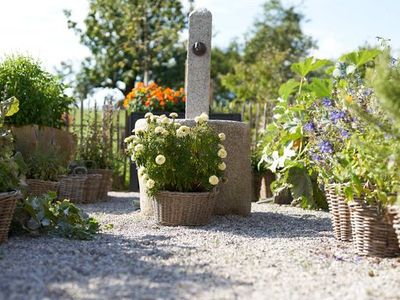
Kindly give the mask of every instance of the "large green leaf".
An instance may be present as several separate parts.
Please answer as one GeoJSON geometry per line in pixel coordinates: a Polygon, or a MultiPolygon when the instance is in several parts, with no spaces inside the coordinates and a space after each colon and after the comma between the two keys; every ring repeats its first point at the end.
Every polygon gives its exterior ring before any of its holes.
{"type": "Polygon", "coordinates": [[[314,57],[310,57],[301,62],[292,64],[291,69],[292,71],[296,73],[302,77],[305,77],[311,72],[328,65],[331,63],[329,60],[325,60],[315,59],[314,57]]]}
{"type": "Polygon", "coordinates": [[[288,100],[289,96],[298,88],[299,84],[299,82],[293,79],[290,79],[285,83],[280,86],[279,90],[279,94],[284,100],[288,100]]]}
{"type": "Polygon", "coordinates": [[[373,49],[371,50],[367,50],[355,51],[344,55],[339,58],[339,60],[345,62],[349,62],[357,66],[358,67],[375,59],[381,52],[381,51],[377,49],[373,49]]]}
{"type": "Polygon", "coordinates": [[[325,79],[315,78],[308,86],[309,89],[317,98],[330,97],[332,92],[332,81],[329,79],[325,79]]]}
{"type": "Polygon", "coordinates": [[[296,166],[288,170],[287,182],[291,185],[291,192],[294,199],[305,199],[309,203],[313,203],[313,188],[310,176],[305,168],[296,166]]]}
{"type": "Polygon", "coordinates": [[[13,115],[19,111],[19,102],[17,98],[16,97],[12,97],[4,101],[0,102],[1,107],[0,110],[4,115],[4,116],[8,117],[13,115]]]}

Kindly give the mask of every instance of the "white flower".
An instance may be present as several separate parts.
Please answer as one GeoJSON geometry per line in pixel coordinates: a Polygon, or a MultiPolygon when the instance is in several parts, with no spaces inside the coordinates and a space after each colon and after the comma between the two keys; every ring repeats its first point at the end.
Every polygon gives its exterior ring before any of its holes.
{"type": "Polygon", "coordinates": [[[223,148],[221,148],[218,152],[218,156],[221,158],[225,158],[227,157],[227,153],[225,149],[223,148]]]}
{"type": "Polygon", "coordinates": [[[124,141],[126,144],[130,142],[134,139],[135,136],[131,135],[131,136],[125,138],[124,141]]]}
{"type": "Polygon", "coordinates": [[[332,74],[334,78],[335,77],[336,78],[341,77],[342,73],[341,70],[337,69],[335,69],[332,74]]]}
{"type": "Polygon", "coordinates": [[[155,133],[158,134],[162,134],[163,133],[165,129],[160,126],[157,126],[155,129],[155,133]]]}
{"type": "Polygon", "coordinates": [[[165,156],[160,154],[160,155],[157,156],[155,160],[155,161],[158,165],[162,165],[164,164],[166,160],[165,156]]]}
{"type": "Polygon", "coordinates": [[[224,171],[226,168],[226,164],[223,162],[219,164],[218,167],[219,170],[224,171]]]}
{"type": "Polygon", "coordinates": [[[209,178],[209,183],[212,185],[217,185],[219,182],[219,180],[217,176],[213,175],[210,177],[209,178]]]}
{"type": "Polygon", "coordinates": [[[150,117],[150,119],[152,122],[158,120],[159,118],[159,116],[153,115],[150,117]]]}
{"type": "Polygon", "coordinates": [[[150,118],[150,120],[153,115],[151,112],[147,112],[144,117],[147,119],[148,118],[150,118]]]}
{"type": "Polygon", "coordinates": [[[199,124],[201,124],[207,122],[209,119],[208,115],[205,113],[203,113],[199,116],[195,117],[195,122],[199,124]]]}
{"type": "Polygon", "coordinates": [[[131,160],[134,161],[135,161],[135,155],[133,153],[131,156],[131,160]]]}
{"type": "Polygon", "coordinates": [[[182,126],[176,131],[177,137],[183,137],[187,136],[190,132],[190,128],[187,126],[182,126]]]}
{"type": "Polygon", "coordinates": [[[221,141],[225,141],[226,137],[227,136],[223,133],[219,133],[219,135],[218,135],[221,141]]]}
{"type": "Polygon", "coordinates": [[[348,75],[353,73],[356,69],[356,67],[353,63],[352,65],[347,66],[346,70],[346,74],[348,75]]]}
{"type": "Polygon", "coordinates": [[[178,118],[178,114],[174,112],[169,115],[169,116],[174,119],[178,118]]]}
{"type": "Polygon", "coordinates": [[[141,166],[138,170],[139,177],[140,176],[144,176],[145,175],[145,171],[146,171],[144,166],[141,166]]]}
{"type": "Polygon", "coordinates": [[[148,189],[152,189],[154,187],[155,183],[155,181],[151,179],[149,179],[148,181],[147,179],[146,186],[148,189]]]}
{"type": "Polygon", "coordinates": [[[137,144],[134,149],[135,149],[136,152],[139,152],[143,150],[144,148],[145,147],[141,144],[137,144]]]}
{"type": "Polygon", "coordinates": [[[181,126],[182,125],[178,123],[174,123],[174,125],[176,128],[180,128],[181,126]]]}
{"type": "Polygon", "coordinates": [[[161,121],[162,123],[163,124],[169,124],[170,122],[170,118],[169,120],[166,116],[164,119],[163,117],[161,121]]]}
{"type": "Polygon", "coordinates": [[[130,150],[134,148],[135,146],[135,144],[133,143],[129,143],[126,147],[126,149],[130,150]]]}

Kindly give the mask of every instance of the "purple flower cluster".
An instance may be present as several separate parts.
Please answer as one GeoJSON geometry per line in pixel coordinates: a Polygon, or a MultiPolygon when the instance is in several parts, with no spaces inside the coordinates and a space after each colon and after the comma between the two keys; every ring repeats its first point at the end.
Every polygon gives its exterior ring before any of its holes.
{"type": "Polygon", "coordinates": [[[346,116],[345,112],[341,111],[334,111],[330,113],[330,120],[335,123],[340,120],[345,118],[346,116]]]}
{"type": "Polygon", "coordinates": [[[314,161],[321,161],[322,159],[322,157],[318,154],[314,152],[311,152],[311,159],[314,161]]]}
{"type": "Polygon", "coordinates": [[[322,154],[323,153],[333,153],[334,149],[333,150],[333,145],[328,141],[323,141],[319,143],[318,146],[322,154]]]}
{"type": "Polygon", "coordinates": [[[346,139],[350,137],[350,135],[348,131],[344,129],[342,129],[341,132],[340,131],[342,137],[346,139]]]}
{"type": "Polygon", "coordinates": [[[331,107],[332,105],[332,100],[328,98],[323,98],[322,101],[322,105],[324,105],[326,107],[331,107]]]}
{"type": "Polygon", "coordinates": [[[308,122],[310,123],[305,124],[303,128],[304,128],[305,131],[310,132],[314,131],[315,129],[315,124],[312,122],[308,122]]]}

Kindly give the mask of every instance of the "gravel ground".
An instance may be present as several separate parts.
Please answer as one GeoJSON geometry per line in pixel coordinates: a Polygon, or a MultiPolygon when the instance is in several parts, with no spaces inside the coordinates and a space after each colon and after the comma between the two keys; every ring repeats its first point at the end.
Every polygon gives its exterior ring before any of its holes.
{"type": "Polygon", "coordinates": [[[132,199],[136,194],[112,193],[113,198],[110,202],[81,206],[88,212],[100,220],[102,224],[114,223],[114,228],[104,232],[92,241],[77,241],[46,237],[34,238],[26,237],[12,237],[7,244],[0,247],[0,299],[309,299],[400,299],[400,259],[377,259],[356,256],[349,244],[336,242],[333,238],[328,214],[324,212],[306,211],[297,208],[267,204],[253,204],[251,216],[246,218],[235,216],[215,217],[210,225],[197,228],[157,226],[151,219],[142,217],[132,206],[132,199]]]}

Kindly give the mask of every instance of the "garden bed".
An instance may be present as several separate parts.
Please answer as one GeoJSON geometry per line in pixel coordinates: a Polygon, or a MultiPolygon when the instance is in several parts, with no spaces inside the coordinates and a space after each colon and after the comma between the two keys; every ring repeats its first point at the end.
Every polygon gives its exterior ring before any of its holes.
{"type": "Polygon", "coordinates": [[[0,246],[0,268],[2,275],[0,282],[0,299],[42,298],[85,299],[129,298],[134,299],[234,299],[391,299],[396,299],[398,295],[400,261],[396,259],[381,259],[356,256],[350,245],[334,240],[328,213],[317,211],[305,211],[297,208],[267,204],[253,204],[251,217],[245,218],[234,216],[215,217],[210,225],[197,228],[175,227],[161,227],[137,213],[132,205],[132,193],[111,193],[112,199],[108,202],[80,206],[104,224],[113,223],[114,228],[101,234],[91,241],[68,240],[43,236],[38,238],[20,237],[11,237],[7,244],[0,246]]]}

